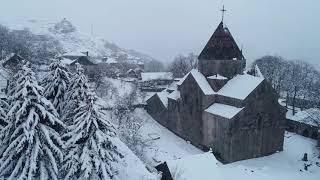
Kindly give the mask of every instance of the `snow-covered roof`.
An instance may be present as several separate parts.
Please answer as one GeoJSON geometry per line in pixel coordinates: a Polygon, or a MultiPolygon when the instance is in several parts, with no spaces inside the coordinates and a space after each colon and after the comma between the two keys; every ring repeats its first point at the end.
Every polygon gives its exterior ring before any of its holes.
{"type": "Polygon", "coordinates": [[[133,69],[130,69],[126,72],[127,74],[133,72],[135,71],[133,69]]]}
{"type": "Polygon", "coordinates": [[[161,92],[157,93],[157,95],[160,99],[163,104],[167,109],[168,105],[168,97],[169,93],[165,90],[164,90],[161,92]]]}
{"type": "Polygon", "coordinates": [[[111,58],[111,57],[107,59],[106,63],[109,64],[113,64],[118,63],[116,59],[115,58],[111,58]]]}
{"type": "Polygon", "coordinates": [[[260,69],[256,63],[255,68],[255,75],[258,77],[264,78],[263,74],[261,73],[260,69]]]}
{"type": "Polygon", "coordinates": [[[320,126],[320,109],[316,108],[312,108],[297,112],[294,116],[291,111],[288,111],[286,117],[286,118],[291,120],[303,123],[314,126],[320,126]]]}
{"type": "Polygon", "coordinates": [[[175,100],[179,99],[181,96],[180,95],[180,91],[176,90],[174,91],[168,95],[168,98],[175,100]]]}
{"type": "Polygon", "coordinates": [[[177,85],[181,85],[189,75],[192,75],[199,86],[201,90],[202,90],[205,95],[210,95],[215,94],[214,90],[211,87],[204,75],[197,70],[195,69],[193,69],[178,82],[177,85]]]}
{"type": "Polygon", "coordinates": [[[145,73],[141,73],[142,82],[143,81],[158,80],[173,80],[173,74],[170,72],[143,72],[145,73]]]}
{"type": "Polygon", "coordinates": [[[215,103],[213,104],[205,110],[207,112],[216,115],[220,115],[218,116],[224,117],[228,119],[230,119],[232,118],[242,110],[244,108],[238,108],[233,106],[217,103],[215,103]]]}
{"type": "Polygon", "coordinates": [[[242,75],[238,75],[233,78],[227,82],[227,84],[221,88],[218,92],[218,94],[225,96],[234,98],[238,99],[243,100],[261,83],[264,79],[264,78],[257,77],[246,74],[242,75]]]}
{"type": "Polygon", "coordinates": [[[225,80],[229,78],[223,76],[219,74],[215,75],[207,77],[208,79],[212,79],[225,80]]]}
{"type": "Polygon", "coordinates": [[[25,60],[23,57],[15,53],[10,53],[9,55],[5,57],[2,61],[3,64],[5,64],[14,57],[18,58],[20,60],[25,60]]]}
{"type": "Polygon", "coordinates": [[[219,169],[218,164],[217,166],[218,162],[212,153],[208,152],[204,153],[190,156],[180,159],[176,160],[171,160],[167,161],[167,164],[171,174],[174,176],[178,175],[180,177],[175,177],[179,179],[190,180],[219,180],[222,178],[221,175],[217,169],[219,169]]]}
{"type": "Polygon", "coordinates": [[[75,61],[77,60],[72,60],[68,58],[63,58],[59,61],[61,61],[61,63],[68,65],[69,65],[75,61]]]}
{"type": "Polygon", "coordinates": [[[176,82],[172,82],[168,87],[167,89],[172,90],[177,90],[177,86],[176,82]]]}
{"type": "Polygon", "coordinates": [[[73,51],[69,52],[67,52],[62,55],[63,56],[80,56],[78,57],[82,56],[86,56],[83,52],[73,51]]]}

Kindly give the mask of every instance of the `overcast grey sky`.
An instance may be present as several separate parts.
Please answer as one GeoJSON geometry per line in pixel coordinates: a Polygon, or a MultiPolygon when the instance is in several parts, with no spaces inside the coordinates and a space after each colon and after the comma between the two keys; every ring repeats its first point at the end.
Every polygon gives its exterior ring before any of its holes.
{"type": "Polygon", "coordinates": [[[116,43],[121,47],[133,49],[146,53],[162,61],[171,61],[176,54],[192,52],[199,54],[221,19],[221,12],[219,11],[224,3],[227,10],[225,21],[236,40],[239,46],[243,46],[245,56],[249,61],[267,54],[280,55],[292,59],[302,59],[315,64],[320,64],[320,0],[314,0],[1,0],[0,7],[0,16],[2,17],[59,20],[65,17],[71,21],[82,31],[90,33],[93,24],[95,35],[103,37],[116,43]]]}

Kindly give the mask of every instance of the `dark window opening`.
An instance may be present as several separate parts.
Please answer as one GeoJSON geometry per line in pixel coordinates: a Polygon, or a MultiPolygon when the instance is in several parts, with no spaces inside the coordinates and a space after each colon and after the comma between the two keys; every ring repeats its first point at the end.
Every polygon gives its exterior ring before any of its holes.
{"type": "Polygon", "coordinates": [[[302,134],[304,137],[309,137],[309,131],[306,129],[305,129],[302,134]]]}
{"type": "Polygon", "coordinates": [[[318,133],[315,131],[314,130],[311,136],[312,139],[317,139],[318,137],[318,133]]]}

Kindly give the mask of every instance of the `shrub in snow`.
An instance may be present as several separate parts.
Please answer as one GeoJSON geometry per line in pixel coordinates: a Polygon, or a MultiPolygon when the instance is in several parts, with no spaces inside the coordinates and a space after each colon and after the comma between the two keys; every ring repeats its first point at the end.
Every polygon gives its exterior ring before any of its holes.
{"type": "Polygon", "coordinates": [[[70,80],[70,74],[67,68],[58,60],[50,64],[49,69],[50,70],[48,74],[43,80],[41,85],[44,87],[44,94],[47,99],[51,101],[54,106],[59,114],[61,115],[62,111],[64,107],[64,97],[68,87],[70,80]]]}
{"type": "Polygon", "coordinates": [[[134,87],[134,88],[131,93],[127,94],[126,93],[124,97],[120,98],[119,99],[115,105],[113,112],[114,118],[114,122],[118,122],[118,133],[121,140],[123,142],[141,159],[145,159],[144,155],[144,151],[149,145],[142,137],[139,131],[140,131],[141,127],[142,127],[143,121],[140,117],[136,116],[132,111],[133,109],[134,103],[137,97],[137,87],[134,87]]]}
{"type": "Polygon", "coordinates": [[[93,92],[88,93],[86,101],[80,103],[79,107],[74,110],[75,112],[73,119],[72,125],[69,126],[69,132],[65,135],[67,142],[68,149],[64,164],[62,167],[65,179],[110,179],[116,175],[117,171],[115,167],[122,156],[119,152],[115,144],[117,139],[116,137],[115,128],[112,123],[110,123],[101,109],[96,103],[96,97],[93,92]]]}
{"type": "Polygon", "coordinates": [[[144,160],[145,158],[144,154],[145,155],[144,151],[149,145],[142,137],[140,133],[140,130],[142,126],[143,122],[140,118],[134,115],[132,114],[134,113],[130,113],[126,115],[125,115],[121,121],[121,123],[119,126],[118,130],[121,141],[125,143],[130,149],[132,151],[141,159],[144,160]]]}
{"type": "Polygon", "coordinates": [[[80,66],[82,65],[77,64],[76,74],[74,76],[71,80],[70,84],[65,95],[64,101],[65,101],[62,114],[63,114],[63,118],[66,123],[70,123],[75,113],[74,114],[74,109],[78,107],[81,102],[85,101],[87,93],[90,90],[87,77],[84,74],[84,69],[80,66]]]}
{"type": "Polygon", "coordinates": [[[58,115],[52,103],[43,96],[42,89],[38,84],[33,71],[26,65],[17,73],[20,73],[19,77],[17,81],[14,93],[12,95],[13,100],[8,113],[8,125],[2,130],[1,138],[2,144],[0,154],[0,177],[6,179],[57,179],[59,163],[63,160],[63,152],[62,154],[63,143],[58,132],[64,128],[64,124],[58,119],[58,115]]]}

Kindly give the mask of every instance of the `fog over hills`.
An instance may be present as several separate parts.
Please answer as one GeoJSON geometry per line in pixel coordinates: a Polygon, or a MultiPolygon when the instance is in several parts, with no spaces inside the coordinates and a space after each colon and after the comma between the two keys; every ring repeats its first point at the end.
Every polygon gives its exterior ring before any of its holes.
{"type": "Polygon", "coordinates": [[[87,34],[79,31],[76,26],[74,26],[70,20],[64,19],[54,22],[55,21],[44,20],[30,19],[9,20],[0,19],[0,24],[5,26],[12,30],[24,30],[26,29],[37,35],[47,35],[58,41],[62,45],[63,53],[79,53],[88,51],[90,56],[96,57],[98,58],[114,56],[116,54],[121,54],[126,56],[131,59],[135,59],[140,60],[144,62],[148,62],[156,59],[148,55],[132,50],[125,49],[118,46],[114,43],[108,41],[103,38],[94,36],[91,34],[87,34]]]}

